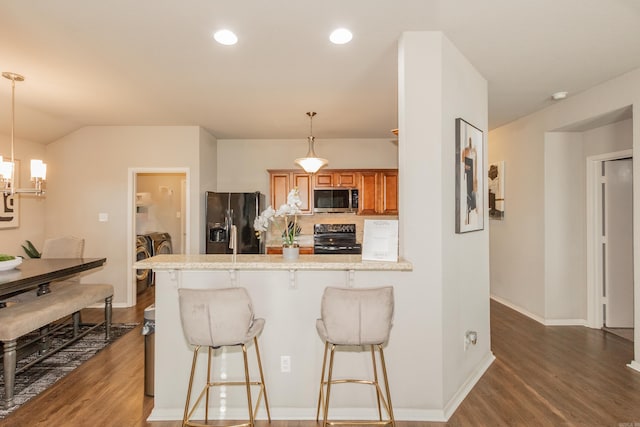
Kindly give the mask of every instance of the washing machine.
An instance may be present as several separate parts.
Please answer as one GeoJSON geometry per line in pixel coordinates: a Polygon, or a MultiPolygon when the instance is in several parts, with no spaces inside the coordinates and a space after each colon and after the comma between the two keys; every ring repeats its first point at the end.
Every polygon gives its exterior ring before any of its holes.
{"type": "Polygon", "coordinates": [[[173,254],[172,246],[171,237],[169,233],[163,232],[156,232],[154,233],[150,233],[145,236],[150,239],[151,243],[152,253],[153,256],[163,254],[173,254]]]}
{"type": "MultiPolygon", "coordinates": [[[[136,238],[136,261],[140,261],[151,257],[153,252],[151,239],[150,239],[143,235],[138,235],[136,238]]],[[[136,269],[136,289],[137,293],[141,293],[154,283],[152,283],[153,277],[152,270],[148,269],[136,269]]]]}
{"type": "MultiPolygon", "coordinates": [[[[171,237],[169,233],[165,232],[154,232],[143,235],[148,240],[150,249],[151,256],[163,254],[173,254],[172,246],[171,237]]],[[[155,286],[155,274],[152,270],[149,273],[150,278],[150,282],[149,286],[155,286]]]]}

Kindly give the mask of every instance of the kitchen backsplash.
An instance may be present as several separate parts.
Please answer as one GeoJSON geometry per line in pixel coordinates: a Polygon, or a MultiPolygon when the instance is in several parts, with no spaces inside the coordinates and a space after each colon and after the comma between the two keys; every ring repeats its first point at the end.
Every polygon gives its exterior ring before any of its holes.
{"type": "MultiPolygon", "coordinates": [[[[301,232],[298,241],[301,246],[313,246],[313,240],[314,224],[320,223],[333,224],[339,223],[340,224],[356,224],[356,236],[357,242],[362,243],[364,228],[364,220],[369,219],[398,219],[398,216],[383,216],[379,215],[371,216],[364,216],[352,214],[316,214],[312,215],[298,215],[298,223],[301,227],[301,232]]],[[[266,235],[266,246],[281,246],[282,240],[274,226],[266,235]]]]}

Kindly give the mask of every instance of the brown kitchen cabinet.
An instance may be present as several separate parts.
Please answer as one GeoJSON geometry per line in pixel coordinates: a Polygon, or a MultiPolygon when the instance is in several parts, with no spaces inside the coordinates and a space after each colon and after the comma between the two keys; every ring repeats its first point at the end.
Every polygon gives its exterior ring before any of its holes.
{"type": "MultiPolygon", "coordinates": [[[[266,249],[266,253],[270,255],[270,254],[277,255],[281,255],[283,251],[282,246],[268,246],[266,249]]],[[[314,248],[312,247],[300,247],[298,252],[302,255],[310,254],[314,254],[314,248]]]]}
{"type": "Polygon", "coordinates": [[[397,169],[386,169],[384,170],[363,170],[358,173],[359,205],[359,209],[358,213],[362,215],[398,215],[398,173],[397,169]]]}
{"type": "Polygon", "coordinates": [[[350,188],[357,188],[357,172],[349,170],[324,170],[326,171],[317,172],[314,176],[314,188],[337,188],[341,187],[350,188]]]}
{"type": "Polygon", "coordinates": [[[313,213],[313,189],[332,188],[357,188],[359,192],[359,204],[358,215],[398,215],[398,169],[392,169],[327,170],[323,170],[313,175],[295,170],[269,170],[270,178],[271,205],[276,209],[287,200],[287,195],[292,188],[297,187],[302,201],[302,213],[313,213]]]}
{"type": "Polygon", "coordinates": [[[313,209],[312,175],[306,173],[289,170],[269,170],[270,178],[270,193],[271,197],[270,201],[273,208],[277,210],[281,205],[287,203],[287,196],[291,189],[297,187],[302,204],[301,209],[301,213],[312,213],[313,209]]]}

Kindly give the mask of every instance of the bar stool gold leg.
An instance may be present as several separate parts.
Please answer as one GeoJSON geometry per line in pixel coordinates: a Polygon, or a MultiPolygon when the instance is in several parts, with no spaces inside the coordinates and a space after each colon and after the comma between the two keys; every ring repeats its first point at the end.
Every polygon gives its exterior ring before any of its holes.
{"type": "Polygon", "coordinates": [[[324,382],[326,364],[327,354],[329,344],[325,341],[322,369],[320,383],[320,387],[319,391],[318,402],[316,419],[317,423],[319,421],[320,409],[324,402],[323,396],[324,394],[324,388],[325,380],[324,382]]]}
{"type": "Polygon", "coordinates": [[[379,415],[379,420],[382,421],[382,417],[380,397],[380,393],[381,391],[379,385],[377,370],[377,365],[375,355],[374,346],[372,345],[371,344],[370,348],[373,366],[374,380],[376,391],[377,403],[379,415]]]}
{"type": "Polygon", "coordinates": [[[243,343],[242,347],[244,363],[247,394],[248,407],[250,420],[249,425],[252,427],[254,427],[254,419],[252,403],[251,396],[251,387],[248,367],[247,350],[245,345],[243,343]]]}
{"type": "Polygon", "coordinates": [[[383,372],[386,393],[387,397],[388,411],[391,421],[392,427],[395,427],[395,421],[394,417],[389,385],[386,367],[386,363],[384,358],[384,354],[383,350],[382,345],[378,345],[381,361],[383,372]]]}
{"type": "Polygon", "coordinates": [[[207,377],[206,394],[205,419],[205,423],[208,423],[209,402],[210,392],[211,376],[211,372],[212,352],[215,350],[211,347],[208,347],[207,377]]]}
{"type": "MultiPolygon", "coordinates": [[[[271,422],[270,409],[269,405],[267,392],[266,385],[264,378],[262,365],[258,342],[256,337],[254,337],[254,341],[256,352],[261,382],[261,390],[264,395],[265,405],[269,422],[271,422]]],[[[257,401],[257,406],[259,403],[257,401]]]]}
{"type": "Polygon", "coordinates": [[[193,356],[192,365],[186,400],[184,413],[182,427],[185,427],[187,424],[189,408],[191,394],[192,390],[194,375],[196,364],[198,353],[201,346],[196,346],[194,349],[193,356]]]}
{"type": "Polygon", "coordinates": [[[332,345],[331,347],[329,367],[327,382],[327,386],[326,397],[324,408],[324,414],[323,427],[326,427],[328,424],[328,413],[330,398],[330,392],[332,380],[332,374],[334,358],[335,350],[336,345],[332,345]]]}

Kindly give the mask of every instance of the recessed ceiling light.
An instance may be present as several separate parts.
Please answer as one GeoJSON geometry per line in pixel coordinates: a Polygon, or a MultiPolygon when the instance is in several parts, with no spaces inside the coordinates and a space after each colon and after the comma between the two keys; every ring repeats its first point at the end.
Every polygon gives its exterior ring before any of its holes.
{"type": "Polygon", "coordinates": [[[230,30],[223,29],[218,31],[214,33],[214,39],[219,43],[225,45],[233,45],[237,43],[238,39],[236,35],[230,30]]]}
{"type": "Polygon", "coordinates": [[[552,99],[555,100],[561,100],[566,98],[568,94],[568,92],[564,91],[560,91],[552,94],[552,99]]]}
{"type": "Polygon", "coordinates": [[[347,29],[343,28],[340,28],[335,30],[331,33],[329,38],[332,43],[337,44],[345,44],[351,41],[353,36],[351,32],[347,29]]]}

